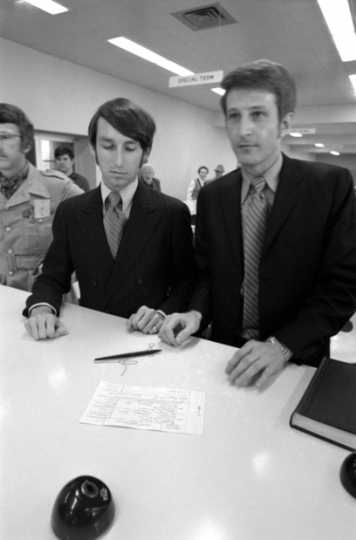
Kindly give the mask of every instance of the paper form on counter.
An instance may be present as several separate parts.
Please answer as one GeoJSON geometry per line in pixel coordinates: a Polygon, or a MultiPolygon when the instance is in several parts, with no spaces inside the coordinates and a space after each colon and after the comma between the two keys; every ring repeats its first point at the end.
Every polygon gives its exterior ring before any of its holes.
{"type": "Polygon", "coordinates": [[[192,434],[202,434],[203,428],[205,397],[205,392],[160,387],[132,386],[101,381],[98,386],[80,422],[106,426],[114,426],[139,429],[164,431],[168,432],[192,434]]]}

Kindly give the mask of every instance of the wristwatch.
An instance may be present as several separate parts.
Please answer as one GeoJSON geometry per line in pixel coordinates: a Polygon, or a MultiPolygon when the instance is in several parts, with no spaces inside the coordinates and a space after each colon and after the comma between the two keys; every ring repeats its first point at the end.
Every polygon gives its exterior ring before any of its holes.
{"type": "Polygon", "coordinates": [[[276,338],[274,336],[270,336],[266,341],[276,345],[280,348],[283,358],[287,363],[293,355],[293,354],[289,349],[276,338]]]}

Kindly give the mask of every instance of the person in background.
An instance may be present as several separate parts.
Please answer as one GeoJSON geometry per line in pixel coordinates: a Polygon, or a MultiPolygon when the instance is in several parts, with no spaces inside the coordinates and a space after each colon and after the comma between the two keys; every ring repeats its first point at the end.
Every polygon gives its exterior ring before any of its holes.
{"type": "Polygon", "coordinates": [[[196,215],[196,207],[198,195],[201,189],[208,181],[207,176],[208,178],[209,170],[204,164],[198,168],[197,173],[198,171],[198,176],[190,181],[187,191],[186,200],[186,204],[188,205],[191,215],[191,221],[193,225],[195,225],[196,215]]]}
{"type": "Polygon", "coordinates": [[[161,192],[161,187],[159,179],[158,179],[154,177],[155,172],[153,168],[150,164],[146,163],[142,165],[140,172],[140,178],[147,186],[156,191],[161,192]]]}
{"type": "Polygon", "coordinates": [[[89,123],[89,140],[102,176],[102,184],[72,201],[66,201],[59,206],[53,225],[53,240],[43,264],[43,272],[35,281],[32,294],[27,300],[24,315],[29,317],[26,326],[30,334],[36,339],[53,338],[66,332],[59,318],[62,296],[70,287],[71,274],[75,271],[79,284],[81,306],[124,317],[129,317],[128,328],[150,334],[158,333],[166,314],[186,308],[192,292],[195,269],[190,216],[185,204],[178,200],[153,190],[137,179],[140,169],[149,156],[155,130],[155,124],[151,116],[139,106],[124,98],[117,98],[102,104],[89,123]]]}
{"type": "Polygon", "coordinates": [[[34,138],[34,130],[33,125],[21,109],[11,104],[0,103],[0,283],[24,290],[31,290],[35,274],[39,272],[40,266],[52,239],[51,225],[55,211],[60,202],[75,195],[80,195],[82,191],[60,172],[51,170],[45,171],[37,170],[26,158],[32,147],[34,138]]]}
{"type": "Polygon", "coordinates": [[[224,166],[222,164],[218,164],[215,168],[214,170],[215,174],[215,178],[213,179],[217,179],[224,175],[225,171],[224,166]]]}
{"type": "Polygon", "coordinates": [[[55,150],[54,155],[57,169],[64,173],[68,177],[85,192],[90,189],[88,180],[82,175],[74,171],[74,154],[72,148],[66,145],[59,145],[55,150]]]}
{"type": "Polygon", "coordinates": [[[206,324],[211,322],[211,339],[240,348],[228,362],[226,369],[230,382],[239,386],[256,385],[259,389],[268,386],[290,361],[317,366],[323,357],[329,355],[329,338],[338,332],[356,309],[356,216],[352,177],[347,169],[322,163],[292,159],[281,153],[281,140],[290,128],[296,102],[296,89],[294,79],[282,65],[266,60],[259,60],[240,67],[225,76],[221,84],[225,92],[221,100],[228,135],[234,152],[241,167],[205,187],[199,194],[196,233],[196,256],[198,264],[199,279],[187,313],[174,314],[167,318],[161,330],[161,337],[170,344],[179,345],[206,324]]]}

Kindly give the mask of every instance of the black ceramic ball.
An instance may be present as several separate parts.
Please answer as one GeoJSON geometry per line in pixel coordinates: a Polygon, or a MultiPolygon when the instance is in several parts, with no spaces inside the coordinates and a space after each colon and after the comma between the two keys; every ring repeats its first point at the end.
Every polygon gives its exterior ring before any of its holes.
{"type": "Polygon", "coordinates": [[[52,528],[57,537],[63,540],[91,540],[98,537],[107,530],[112,523],[115,511],[114,505],[110,491],[106,485],[100,480],[91,476],[80,476],[67,483],[61,490],[56,498],[52,513],[51,522],[52,528]]]}
{"type": "Polygon", "coordinates": [[[342,484],[346,490],[351,495],[356,499],[356,452],[353,452],[346,457],[343,462],[340,471],[340,479],[342,484]]]}

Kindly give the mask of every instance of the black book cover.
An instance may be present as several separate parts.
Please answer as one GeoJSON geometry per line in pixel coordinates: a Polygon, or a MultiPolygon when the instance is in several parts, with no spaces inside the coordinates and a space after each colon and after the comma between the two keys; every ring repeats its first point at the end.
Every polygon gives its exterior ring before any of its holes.
{"type": "Polygon", "coordinates": [[[356,449],[356,364],[345,363],[334,359],[324,358],[309,384],[301,400],[290,418],[290,425],[344,447],[351,449],[356,449]]]}

